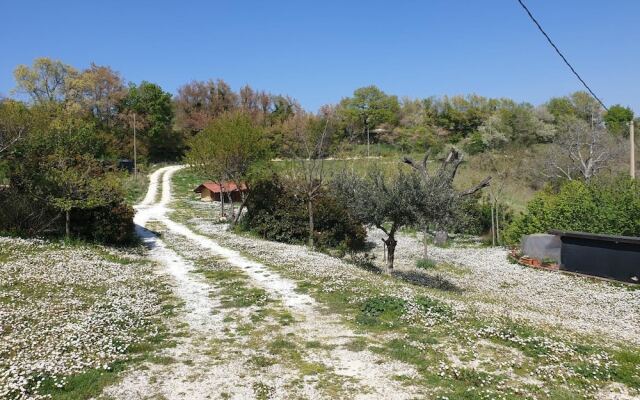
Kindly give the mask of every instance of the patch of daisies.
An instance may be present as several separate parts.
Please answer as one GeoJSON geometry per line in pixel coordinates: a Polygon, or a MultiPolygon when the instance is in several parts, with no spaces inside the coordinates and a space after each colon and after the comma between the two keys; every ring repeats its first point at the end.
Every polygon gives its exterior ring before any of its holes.
{"type": "Polygon", "coordinates": [[[139,250],[127,251],[96,247],[64,246],[43,241],[0,237],[0,252],[10,255],[0,264],[0,398],[21,399],[33,399],[48,398],[42,392],[43,385],[64,388],[69,376],[92,369],[109,370],[114,362],[127,359],[130,346],[159,333],[154,320],[161,310],[158,288],[160,282],[139,250]]]}

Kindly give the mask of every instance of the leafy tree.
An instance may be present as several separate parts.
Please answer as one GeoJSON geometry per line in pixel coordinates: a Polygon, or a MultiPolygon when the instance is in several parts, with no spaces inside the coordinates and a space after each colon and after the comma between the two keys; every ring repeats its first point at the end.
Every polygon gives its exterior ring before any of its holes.
{"type": "MultiPolygon", "coordinates": [[[[295,183],[274,174],[257,181],[252,187],[252,193],[247,202],[247,214],[240,221],[239,226],[244,229],[249,230],[267,239],[290,243],[303,243],[308,240],[309,231],[308,226],[307,205],[305,199],[300,197],[295,183]]],[[[332,190],[322,187],[315,200],[315,229],[313,233],[315,237],[314,244],[321,248],[345,248],[351,250],[359,250],[364,247],[366,236],[366,229],[350,214],[349,209],[340,202],[332,190]]]]}
{"type": "Polygon", "coordinates": [[[286,121],[293,116],[300,110],[300,106],[292,99],[287,96],[275,96],[272,101],[273,103],[273,109],[269,117],[271,124],[282,123],[286,121]]]}
{"type": "Polygon", "coordinates": [[[228,84],[222,80],[210,81],[193,81],[180,87],[174,101],[176,113],[176,124],[183,132],[192,135],[204,129],[211,120],[226,112],[236,110],[239,106],[239,98],[237,94],[233,92],[228,84]]]}
{"type": "Polygon", "coordinates": [[[556,125],[562,124],[566,119],[577,118],[581,119],[586,122],[590,123],[594,120],[598,120],[602,118],[603,109],[600,103],[587,92],[581,91],[577,91],[568,96],[550,99],[544,106],[554,118],[556,125]]]}
{"type": "Polygon", "coordinates": [[[364,178],[352,173],[343,173],[337,176],[332,185],[337,193],[342,196],[342,200],[350,209],[352,214],[365,225],[376,227],[385,233],[387,239],[383,240],[387,249],[387,266],[389,270],[393,269],[395,251],[397,243],[396,236],[399,229],[406,226],[411,226],[416,223],[415,206],[423,196],[422,180],[417,173],[405,173],[401,171],[392,179],[386,176],[378,169],[373,169],[364,178]]]}
{"type": "Polygon", "coordinates": [[[429,121],[449,135],[453,135],[451,140],[456,141],[462,137],[467,137],[478,129],[489,116],[493,112],[499,107],[500,101],[476,95],[471,95],[467,96],[444,96],[442,99],[430,98],[424,100],[424,105],[427,117],[429,121]]]}
{"type": "Polygon", "coordinates": [[[553,115],[555,121],[557,122],[564,118],[574,117],[578,113],[572,102],[569,98],[565,97],[551,98],[545,105],[549,113],[553,115]]]}
{"type": "Polygon", "coordinates": [[[123,111],[121,117],[125,122],[125,126],[132,127],[134,113],[136,117],[136,121],[143,144],[143,151],[146,147],[146,152],[150,160],[157,161],[176,159],[182,152],[182,137],[172,129],[173,114],[171,94],[163,91],[159,85],[144,81],[139,86],[131,84],[121,106],[123,111]]]}
{"type": "Polygon", "coordinates": [[[47,157],[44,179],[49,186],[48,202],[57,210],[65,215],[65,235],[70,238],[71,232],[71,211],[76,210],[90,209],[106,205],[117,199],[108,197],[116,194],[111,189],[115,183],[110,181],[98,161],[89,156],[80,156],[70,159],[59,153],[55,153],[47,157]]]}
{"type": "Polygon", "coordinates": [[[610,107],[604,116],[604,121],[609,131],[616,135],[625,136],[629,136],[629,123],[633,121],[634,115],[633,111],[628,107],[624,107],[620,105],[615,105],[610,107]]]}
{"type": "MultiPolygon", "coordinates": [[[[268,160],[267,144],[264,140],[261,129],[245,113],[235,111],[223,114],[219,118],[215,119],[202,131],[189,140],[189,150],[186,155],[187,162],[212,180],[218,182],[233,181],[239,185],[243,183],[248,186],[253,176],[259,172],[259,167],[263,161],[268,160]]],[[[238,221],[248,197],[243,193],[240,208],[234,219],[233,224],[238,221]]],[[[224,207],[221,212],[224,214],[224,207]]]]}
{"type": "Polygon", "coordinates": [[[491,148],[498,148],[508,143],[519,143],[527,145],[535,143],[551,141],[555,134],[555,129],[551,122],[552,116],[546,113],[546,110],[542,108],[536,108],[527,103],[517,104],[513,102],[504,102],[502,106],[497,110],[480,126],[478,130],[486,147],[491,148]]]}
{"type": "Polygon", "coordinates": [[[127,90],[122,77],[108,66],[99,66],[92,63],[89,68],[74,76],[69,79],[68,88],[69,93],[67,101],[71,107],[79,111],[83,111],[94,117],[99,122],[109,127],[113,127],[119,112],[119,107],[124,99],[127,95],[127,90]]]}
{"type": "Polygon", "coordinates": [[[17,90],[28,94],[35,103],[44,103],[64,100],[67,94],[69,79],[75,76],[77,72],[74,68],[59,61],[46,58],[36,58],[31,67],[24,65],[19,65],[14,71],[14,77],[17,83],[17,90]]]}
{"type": "Polygon", "coordinates": [[[351,130],[355,133],[359,133],[366,137],[368,145],[370,141],[370,131],[382,124],[388,124],[392,126],[398,126],[400,106],[397,97],[388,95],[375,86],[367,86],[355,90],[353,96],[342,100],[339,107],[339,112],[343,120],[347,125],[347,129],[351,130]]]}
{"type": "Polygon", "coordinates": [[[112,204],[120,204],[123,197],[117,180],[114,175],[106,172],[98,158],[105,154],[106,142],[96,132],[94,123],[62,113],[47,123],[38,120],[43,112],[46,117],[51,107],[35,108],[30,111],[35,122],[28,136],[16,146],[10,157],[9,176],[12,190],[19,196],[28,196],[31,201],[54,213],[54,221],[63,215],[65,235],[70,236],[73,230],[72,221],[72,214],[77,211],[94,209],[112,204]]]}
{"type": "Polygon", "coordinates": [[[5,152],[9,150],[25,137],[31,124],[30,111],[23,103],[8,99],[0,101],[0,161],[5,152]]]}

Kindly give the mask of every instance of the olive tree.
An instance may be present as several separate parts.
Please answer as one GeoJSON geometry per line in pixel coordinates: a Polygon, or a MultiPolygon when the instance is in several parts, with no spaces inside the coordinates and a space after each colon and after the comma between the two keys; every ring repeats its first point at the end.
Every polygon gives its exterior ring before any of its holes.
{"type": "Polygon", "coordinates": [[[452,148],[435,171],[430,172],[428,166],[429,151],[427,151],[420,164],[409,157],[403,157],[403,162],[408,165],[420,176],[422,183],[420,197],[412,204],[416,221],[422,226],[424,235],[424,258],[427,258],[427,229],[430,224],[434,224],[440,227],[451,225],[466,217],[460,213],[462,202],[465,198],[476,193],[489,185],[492,177],[487,177],[471,188],[461,191],[455,190],[453,183],[459,169],[464,160],[463,156],[457,149],[452,148]]]}
{"type": "Polygon", "coordinates": [[[387,249],[387,269],[393,269],[397,241],[396,234],[400,228],[407,226],[420,226],[424,228],[430,224],[437,224],[444,226],[451,224],[455,218],[460,218],[460,207],[464,198],[471,195],[488,186],[491,178],[486,178],[470,189],[459,191],[454,188],[453,181],[463,160],[462,155],[453,148],[436,171],[430,172],[427,166],[428,160],[428,152],[420,164],[405,156],[403,162],[411,166],[412,170],[408,172],[401,170],[395,176],[386,176],[378,169],[371,170],[365,177],[347,173],[340,174],[333,184],[338,194],[344,197],[344,201],[351,209],[352,213],[366,225],[374,226],[384,232],[387,236],[383,241],[387,249]]]}
{"type": "Polygon", "coordinates": [[[343,197],[344,202],[351,210],[354,216],[366,225],[375,227],[383,231],[386,237],[383,241],[387,249],[387,266],[389,270],[393,269],[395,250],[397,243],[396,234],[400,228],[413,225],[416,221],[416,206],[421,200],[423,193],[423,184],[418,174],[400,171],[397,176],[391,177],[387,176],[378,169],[372,169],[367,175],[363,177],[350,173],[339,174],[332,184],[337,194],[343,197]]]}

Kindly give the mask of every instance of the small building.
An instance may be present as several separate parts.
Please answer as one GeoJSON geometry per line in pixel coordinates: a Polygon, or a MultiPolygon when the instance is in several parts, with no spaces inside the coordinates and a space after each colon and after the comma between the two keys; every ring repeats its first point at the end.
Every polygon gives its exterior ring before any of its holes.
{"type": "Polygon", "coordinates": [[[225,202],[228,202],[229,196],[233,202],[242,202],[242,193],[246,193],[247,189],[246,185],[242,182],[239,187],[234,181],[221,182],[223,183],[211,182],[205,182],[198,186],[194,191],[196,193],[200,193],[201,197],[201,201],[210,202],[215,201],[219,202],[221,199],[221,193],[225,192],[225,202]]]}

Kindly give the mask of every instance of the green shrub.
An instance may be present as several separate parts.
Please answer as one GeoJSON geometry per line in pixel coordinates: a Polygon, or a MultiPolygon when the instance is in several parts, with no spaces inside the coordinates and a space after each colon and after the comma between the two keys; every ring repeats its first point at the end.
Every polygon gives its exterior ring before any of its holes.
{"type": "Polygon", "coordinates": [[[416,268],[423,269],[431,269],[435,268],[437,264],[434,260],[430,259],[426,259],[422,258],[424,259],[418,259],[416,262],[416,268]]]}
{"type": "Polygon", "coordinates": [[[416,297],[415,303],[425,312],[442,315],[443,316],[449,316],[453,314],[451,307],[439,301],[426,296],[416,297]]]}
{"type": "Polygon", "coordinates": [[[588,182],[578,181],[569,181],[563,184],[556,194],[549,187],[538,193],[528,205],[526,211],[515,219],[504,234],[507,243],[514,244],[518,243],[523,235],[546,232],[552,229],[571,231],[631,236],[640,236],[640,185],[626,176],[594,179],[588,182]]]}
{"type": "Polygon", "coordinates": [[[133,243],[136,237],[134,231],[134,225],[133,221],[134,211],[132,207],[122,202],[117,202],[94,210],[93,227],[92,239],[102,243],[122,245],[133,243]]]}
{"type": "MultiPolygon", "coordinates": [[[[275,175],[268,179],[259,181],[252,186],[250,196],[247,202],[247,212],[240,222],[239,229],[254,232],[267,239],[288,243],[305,243],[308,238],[308,209],[303,197],[294,190],[295,185],[290,182],[284,182],[275,175]]],[[[364,248],[366,237],[366,230],[349,212],[347,208],[330,191],[324,190],[316,199],[314,204],[314,217],[315,243],[321,248],[328,248],[345,247],[351,250],[358,250],[364,248]]]]}
{"type": "Polygon", "coordinates": [[[482,136],[480,132],[475,132],[469,137],[469,141],[464,145],[464,150],[471,155],[481,153],[486,150],[487,147],[484,142],[482,136]]]}
{"type": "Polygon", "coordinates": [[[360,314],[357,319],[358,322],[365,325],[392,324],[397,320],[405,313],[406,301],[397,297],[389,296],[380,296],[376,297],[370,298],[363,303],[360,310],[360,314]]]}

